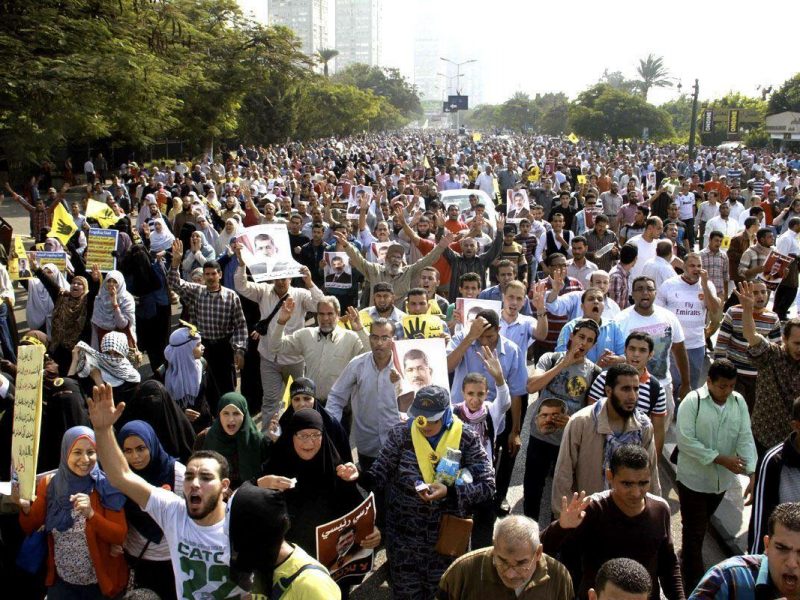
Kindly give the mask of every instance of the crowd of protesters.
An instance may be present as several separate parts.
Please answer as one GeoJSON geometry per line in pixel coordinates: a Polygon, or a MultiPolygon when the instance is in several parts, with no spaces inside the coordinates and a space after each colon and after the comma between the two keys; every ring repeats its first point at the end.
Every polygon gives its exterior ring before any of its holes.
{"type": "Polygon", "coordinates": [[[694,158],[683,147],[510,136],[410,131],[222,151],[193,162],[126,163],[113,173],[102,155],[86,162],[83,192],[53,188],[49,176],[7,193],[31,215],[26,248],[66,253],[66,267],[29,258],[30,276],[13,282],[5,265],[19,257],[14,245],[4,250],[0,274],[0,480],[10,481],[17,356],[25,344],[44,347],[41,424],[35,500],[21,499],[16,483],[0,505],[0,572],[4,581],[18,581],[21,598],[345,598],[358,592],[316,560],[316,528],[352,510],[374,492],[376,526],[357,542],[361,550],[386,549],[390,593],[396,599],[475,598],[486,593],[522,598],[800,598],[800,319],[794,317],[800,249],[800,155],[769,150],[700,148],[694,158]],[[708,569],[701,549],[713,515],[730,489],[740,489],[751,508],[748,553],[708,569]],[[255,281],[243,257],[245,229],[262,224],[285,225],[297,277],[255,281]],[[88,231],[105,225],[86,212],[89,199],[107,206],[117,235],[116,269],[103,273],[86,255],[88,231]],[[446,364],[429,365],[425,353],[396,362],[394,342],[425,335],[405,328],[406,316],[423,316],[446,349],[446,364]],[[682,527],[675,542],[657,466],[673,461],[682,527]],[[524,470],[523,503],[511,508],[507,496],[515,463],[524,470]],[[66,209],[78,229],[65,241],[53,230],[57,206],[66,209]],[[350,270],[327,273],[329,252],[346,254],[350,270]],[[467,315],[463,299],[499,300],[467,315]],[[447,370],[449,386],[430,380],[434,365],[447,370]],[[448,480],[441,469],[454,456],[460,472],[448,480]]]}

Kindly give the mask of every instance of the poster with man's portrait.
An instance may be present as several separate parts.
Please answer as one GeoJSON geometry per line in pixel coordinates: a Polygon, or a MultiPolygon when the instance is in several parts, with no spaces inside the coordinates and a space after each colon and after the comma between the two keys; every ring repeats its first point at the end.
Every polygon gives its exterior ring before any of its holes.
{"type": "Polygon", "coordinates": [[[416,339],[394,340],[393,345],[393,359],[394,367],[403,379],[403,392],[398,399],[398,409],[402,412],[406,412],[413,401],[415,393],[421,388],[428,385],[437,385],[449,390],[449,381],[447,369],[447,363],[446,346],[444,338],[427,338],[425,339],[416,339]]]}
{"type": "Polygon", "coordinates": [[[254,281],[258,283],[272,280],[302,276],[301,265],[293,260],[290,242],[286,225],[282,223],[275,223],[247,227],[237,239],[244,246],[242,250],[242,258],[253,276],[254,281]]]}
{"type": "Polygon", "coordinates": [[[356,220],[359,218],[361,202],[365,199],[371,203],[373,194],[373,189],[369,186],[359,185],[351,188],[351,193],[349,197],[346,213],[347,218],[356,220]]]}
{"type": "Polygon", "coordinates": [[[527,194],[527,190],[523,189],[513,190],[507,190],[506,209],[506,213],[507,221],[511,223],[517,223],[524,218],[530,218],[530,202],[527,194]]]}
{"type": "Polygon", "coordinates": [[[374,555],[374,550],[362,548],[360,542],[374,531],[375,523],[375,508],[374,495],[370,494],[359,506],[340,518],[316,527],[316,556],[318,561],[328,569],[333,580],[351,585],[360,584],[372,568],[374,555]]]}
{"type": "Polygon", "coordinates": [[[456,298],[456,309],[460,311],[461,317],[461,322],[456,324],[455,331],[456,333],[463,330],[468,332],[478,313],[484,310],[491,310],[497,313],[499,318],[501,316],[502,306],[502,302],[497,300],[493,300],[474,298],[456,298]]]}
{"type": "Polygon", "coordinates": [[[390,246],[396,242],[389,241],[385,242],[375,242],[371,244],[371,250],[373,258],[373,262],[377,262],[379,264],[385,264],[386,254],[390,246]]]}
{"type": "Polygon", "coordinates": [[[352,286],[352,271],[348,255],[344,252],[325,252],[323,259],[325,263],[324,272],[325,289],[344,289],[349,290],[352,286]]]}

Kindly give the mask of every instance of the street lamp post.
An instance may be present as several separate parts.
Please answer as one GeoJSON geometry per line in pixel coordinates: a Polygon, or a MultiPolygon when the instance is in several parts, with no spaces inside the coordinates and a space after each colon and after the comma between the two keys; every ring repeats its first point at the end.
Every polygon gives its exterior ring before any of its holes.
{"type": "MultiPolygon", "coordinates": [[[[460,62],[456,62],[444,57],[440,57],[440,60],[451,64],[455,66],[457,71],[456,77],[456,89],[457,95],[460,95],[460,89],[459,91],[461,73],[460,72],[461,66],[468,64],[477,62],[477,59],[471,59],[464,61],[460,62]]],[[[456,108],[456,126],[457,132],[460,131],[460,117],[459,112],[456,108]]]]}
{"type": "Polygon", "coordinates": [[[688,149],[690,162],[694,160],[694,156],[695,136],[696,130],[697,106],[698,104],[699,86],[698,79],[695,79],[695,83],[693,87],[693,92],[692,113],[690,127],[689,147],[688,149]]]}

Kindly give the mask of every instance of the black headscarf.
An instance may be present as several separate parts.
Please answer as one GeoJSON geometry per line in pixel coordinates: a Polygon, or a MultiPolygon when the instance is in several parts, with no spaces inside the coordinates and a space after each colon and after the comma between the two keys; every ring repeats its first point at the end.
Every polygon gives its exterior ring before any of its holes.
{"type": "Polygon", "coordinates": [[[142,296],[153,292],[161,288],[162,284],[155,272],[149,255],[145,247],[140,244],[135,244],[130,248],[121,262],[120,269],[125,278],[128,291],[135,296],[142,296]]]}
{"type": "Polygon", "coordinates": [[[43,398],[41,430],[39,452],[37,465],[39,473],[58,468],[60,462],[61,442],[64,432],[73,427],[81,425],[91,427],[85,399],[78,382],[71,378],[52,377],[47,374],[43,379],[43,398]]]}
{"type": "Polygon", "coordinates": [[[267,589],[271,589],[274,571],[282,544],[290,525],[287,507],[282,494],[277,491],[260,488],[246,481],[237,490],[231,500],[229,517],[230,563],[232,578],[244,588],[250,587],[244,584],[251,573],[256,573],[267,589]]]}
{"type": "Polygon", "coordinates": [[[171,398],[162,384],[155,380],[148,380],[141,384],[126,407],[116,426],[118,430],[125,424],[133,420],[141,420],[150,424],[153,428],[164,449],[170,456],[176,457],[185,465],[193,450],[195,434],[190,421],[171,398]]]}
{"type": "MultiPolygon", "coordinates": [[[[352,454],[347,434],[341,424],[330,416],[321,406],[318,400],[314,399],[313,409],[320,413],[323,423],[325,433],[332,443],[342,462],[348,462],[352,454]]],[[[282,431],[287,431],[291,420],[295,413],[292,403],[290,402],[288,407],[279,420],[279,424],[282,431]]]]}

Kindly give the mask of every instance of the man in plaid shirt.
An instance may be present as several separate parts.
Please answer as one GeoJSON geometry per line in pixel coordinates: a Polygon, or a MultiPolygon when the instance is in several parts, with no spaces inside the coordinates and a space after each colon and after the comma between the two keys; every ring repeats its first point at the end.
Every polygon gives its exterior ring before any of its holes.
{"type": "Polygon", "coordinates": [[[638,248],[630,244],[624,244],[620,250],[620,261],[613,268],[609,274],[609,288],[607,294],[608,297],[615,301],[621,310],[629,306],[630,290],[629,280],[631,271],[637,260],[638,252],[638,248]]]}
{"type": "Polygon", "coordinates": [[[246,323],[239,296],[233,291],[221,285],[222,272],[219,263],[213,260],[206,262],[203,267],[203,276],[205,285],[182,281],[179,271],[183,255],[183,243],[179,240],[175,240],[172,247],[172,263],[168,278],[169,287],[178,294],[184,304],[192,304],[196,318],[198,330],[202,336],[206,359],[221,395],[235,389],[235,378],[234,365],[239,371],[243,367],[248,335],[246,323]]]}
{"type": "Polygon", "coordinates": [[[729,261],[727,255],[720,250],[724,235],[719,231],[713,231],[709,234],[708,243],[708,247],[702,250],[700,254],[703,269],[707,271],[709,279],[714,285],[723,302],[728,299],[729,289],[728,287],[730,278],[729,273],[729,261]]]}

